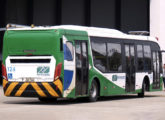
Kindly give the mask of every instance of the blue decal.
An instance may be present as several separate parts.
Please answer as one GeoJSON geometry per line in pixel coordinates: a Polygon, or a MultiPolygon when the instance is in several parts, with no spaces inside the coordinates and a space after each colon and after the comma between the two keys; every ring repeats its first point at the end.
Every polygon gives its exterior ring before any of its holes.
{"type": "Polygon", "coordinates": [[[68,89],[72,81],[73,75],[73,71],[69,70],[64,70],[64,90],[68,89]]]}
{"type": "Polygon", "coordinates": [[[8,79],[12,79],[13,77],[12,73],[8,73],[8,79]]]}

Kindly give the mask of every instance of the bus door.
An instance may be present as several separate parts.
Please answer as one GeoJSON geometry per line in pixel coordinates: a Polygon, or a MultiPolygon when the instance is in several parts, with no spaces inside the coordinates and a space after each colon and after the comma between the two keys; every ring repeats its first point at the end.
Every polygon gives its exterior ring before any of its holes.
{"type": "Polygon", "coordinates": [[[75,41],[76,57],[75,55],[76,59],[76,85],[75,90],[76,88],[76,93],[77,97],[79,95],[86,95],[88,92],[88,73],[89,69],[88,56],[88,46],[87,41],[75,41]]]}
{"type": "Polygon", "coordinates": [[[126,89],[125,87],[126,91],[126,92],[130,92],[135,91],[135,49],[134,45],[125,44],[125,57],[126,71],[126,89]]]}
{"type": "Polygon", "coordinates": [[[159,56],[159,52],[155,51],[152,52],[153,62],[153,89],[159,89],[160,87],[160,63],[159,56]]]}

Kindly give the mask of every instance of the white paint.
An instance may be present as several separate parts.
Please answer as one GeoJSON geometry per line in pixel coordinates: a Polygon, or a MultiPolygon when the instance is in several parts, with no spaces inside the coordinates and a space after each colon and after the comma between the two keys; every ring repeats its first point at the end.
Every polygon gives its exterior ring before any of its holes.
{"type": "MultiPolygon", "coordinates": [[[[125,89],[126,88],[125,84],[126,86],[126,73],[103,73],[100,71],[95,67],[93,68],[96,69],[97,73],[98,72],[107,79],[111,82],[115,84],[121,88],[125,89]],[[117,75],[118,77],[117,81],[113,81],[112,78],[113,75],[117,75]],[[124,78],[121,78],[122,77],[124,78]]],[[[147,73],[149,72],[141,72],[139,73],[135,73],[135,90],[142,89],[142,87],[143,81],[145,76],[148,76],[149,78],[150,86],[153,82],[153,73],[149,74],[147,73]]]]}
{"type": "Polygon", "coordinates": [[[27,57],[25,56],[8,56],[5,62],[6,62],[6,65],[7,75],[10,74],[12,74],[12,79],[9,79],[10,77],[8,76],[8,81],[25,82],[30,79],[31,80],[33,80],[30,82],[52,82],[54,81],[54,77],[55,65],[56,61],[54,57],[52,56],[34,56],[36,57],[32,56],[27,57]],[[10,60],[13,59],[50,59],[50,63],[11,63],[10,60]],[[37,74],[37,69],[38,67],[42,67],[45,66],[50,68],[50,73],[49,71],[48,75],[41,75],[37,74]],[[9,70],[9,68],[14,68],[14,70],[9,70]]]}
{"type": "Polygon", "coordinates": [[[108,80],[112,82],[116,85],[124,89],[125,89],[126,81],[126,73],[107,73],[102,75],[105,76],[108,80]],[[117,80],[115,81],[112,80],[113,75],[116,75],[117,76],[117,80]]]}
{"type": "Polygon", "coordinates": [[[138,73],[135,74],[135,79],[136,83],[135,81],[136,85],[135,83],[136,87],[135,85],[136,89],[141,89],[142,87],[143,81],[145,76],[148,76],[150,84],[150,86],[153,82],[153,73],[149,74],[147,73],[149,72],[140,72],[138,73]]]}

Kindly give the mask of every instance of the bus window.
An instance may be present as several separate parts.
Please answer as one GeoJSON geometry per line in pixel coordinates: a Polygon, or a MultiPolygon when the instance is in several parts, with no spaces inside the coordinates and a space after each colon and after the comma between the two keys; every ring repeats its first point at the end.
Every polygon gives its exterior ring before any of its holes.
{"type": "Polygon", "coordinates": [[[119,44],[113,43],[109,43],[107,44],[108,46],[108,59],[109,65],[108,63],[109,67],[109,71],[122,71],[122,60],[121,49],[121,45],[119,44]]]}
{"type": "Polygon", "coordinates": [[[107,70],[107,58],[106,47],[106,43],[100,42],[94,42],[93,40],[92,45],[92,49],[94,64],[94,66],[98,69],[103,72],[106,72],[107,70]]]}
{"type": "Polygon", "coordinates": [[[142,45],[137,45],[137,57],[138,67],[138,71],[143,71],[144,66],[143,61],[143,49],[142,45]]]}
{"type": "Polygon", "coordinates": [[[151,50],[149,45],[144,45],[144,70],[151,70],[151,50]]]}
{"type": "Polygon", "coordinates": [[[67,41],[65,46],[64,44],[64,59],[69,61],[73,61],[74,55],[73,49],[73,45],[72,42],[68,41],[67,41]]]}

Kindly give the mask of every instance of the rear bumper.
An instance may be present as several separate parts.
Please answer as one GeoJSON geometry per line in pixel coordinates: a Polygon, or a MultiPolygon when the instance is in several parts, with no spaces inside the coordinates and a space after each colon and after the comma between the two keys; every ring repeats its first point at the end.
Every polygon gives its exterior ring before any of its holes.
{"type": "Polygon", "coordinates": [[[14,96],[31,97],[57,97],[55,98],[63,97],[63,88],[62,81],[59,79],[58,79],[54,82],[8,82],[7,80],[3,79],[3,88],[5,96],[14,96]]]}

